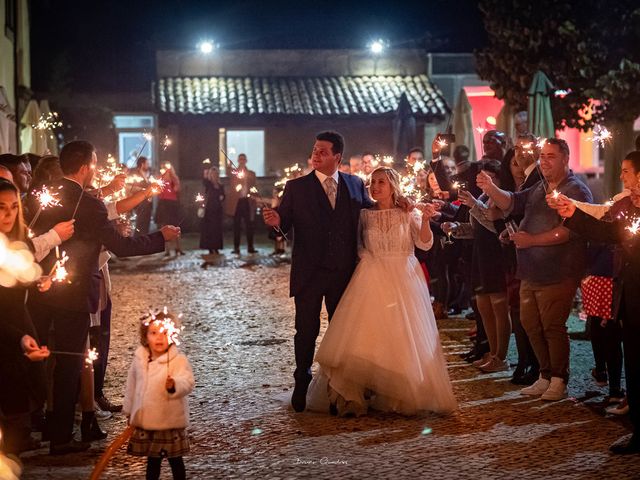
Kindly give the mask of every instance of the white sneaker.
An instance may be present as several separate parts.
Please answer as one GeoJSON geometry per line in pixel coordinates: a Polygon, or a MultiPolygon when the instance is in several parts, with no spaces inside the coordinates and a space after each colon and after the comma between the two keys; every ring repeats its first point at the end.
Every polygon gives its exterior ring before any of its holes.
{"type": "Polygon", "coordinates": [[[549,388],[542,394],[541,399],[548,401],[556,401],[561,400],[567,397],[567,390],[566,385],[562,379],[558,377],[552,377],[550,383],[549,388]]]}
{"type": "Polygon", "coordinates": [[[537,396],[544,394],[547,390],[549,388],[550,382],[549,380],[545,379],[540,376],[538,380],[530,386],[524,388],[520,390],[520,393],[524,395],[537,396]]]}

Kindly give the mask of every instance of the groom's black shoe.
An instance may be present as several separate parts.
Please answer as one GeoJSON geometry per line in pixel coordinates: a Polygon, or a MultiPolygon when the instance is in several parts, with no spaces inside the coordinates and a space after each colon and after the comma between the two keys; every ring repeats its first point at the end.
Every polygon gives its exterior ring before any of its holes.
{"type": "Polygon", "coordinates": [[[291,401],[292,406],[296,412],[303,412],[306,407],[306,398],[308,386],[308,383],[302,383],[296,382],[292,396],[291,401]]]}
{"type": "Polygon", "coordinates": [[[338,411],[337,406],[335,403],[330,403],[329,410],[330,415],[335,416],[339,415],[338,414],[338,411]]]}
{"type": "Polygon", "coordinates": [[[619,439],[610,446],[609,449],[612,453],[625,455],[628,454],[636,454],[640,453],[640,436],[637,436],[634,434],[628,435],[619,439]]]}

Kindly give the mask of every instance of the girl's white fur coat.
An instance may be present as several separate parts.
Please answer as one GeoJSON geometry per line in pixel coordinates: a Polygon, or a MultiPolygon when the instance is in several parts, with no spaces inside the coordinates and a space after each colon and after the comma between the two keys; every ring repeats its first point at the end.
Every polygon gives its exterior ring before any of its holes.
{"type": "Polygon", "coordinates": [[[148,430],[161,430],[185,428],[189,422],[189,410],[187,396],[194,388],[194,379],[191,366],[186,356],[180,352],[174,344],[168,352],[150,362],[150,353],[146,347],[139,346],[135,353],[128,375],[123,411],[130,419],[130,425],[148,430]],[[175,381],[175,393],[168,393],[165,386],[168,372],[175,381]]]}

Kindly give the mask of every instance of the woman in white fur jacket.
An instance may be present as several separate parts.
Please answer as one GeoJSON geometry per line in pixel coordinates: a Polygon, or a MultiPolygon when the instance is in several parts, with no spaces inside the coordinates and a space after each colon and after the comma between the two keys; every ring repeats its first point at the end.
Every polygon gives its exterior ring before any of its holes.
{"type": "Polygon", "coordinates": [[[174,479],[183,479],[187,477],[182,456],[189,451],[189,443],[186,429],[188,425],[189,415],[187,396],[194,388],[194,379],[191,366],[186,356],[180,352],[175,344],[171,342],[167,334],[167,324],[175,327],[175,318],[169,313],[159,313],[141,322],[140,335],[141,345],[136,351],[129,371],[123,410],[130,424],[136,427],[129,441],[128,454],[147,457],[146,479],[159,479],[162,459],[167,456],[174,479]]]}

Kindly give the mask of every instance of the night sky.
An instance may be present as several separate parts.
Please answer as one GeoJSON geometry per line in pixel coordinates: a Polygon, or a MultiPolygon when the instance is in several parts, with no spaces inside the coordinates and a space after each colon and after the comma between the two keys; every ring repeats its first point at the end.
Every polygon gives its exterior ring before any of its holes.
{"type": "Polygon", "coordinates": [[[154,77],[155,65],[154,51],[158,49],[193,49],[200,40],[210,38],[226,49],[277,48],[361,48],[378,36],[389,40],[392,46],[424,48],[429,51],[470,52],[483,45],[484,37],[481,17],[474,0],[427,0],[410,2],[290,1],[248,0],[224,1],[172,1],[120,0],[103,1],[39,0],[31,3],[32,86],[36,92],[59,91],[83,92],[146,91],[154,77]]]}

